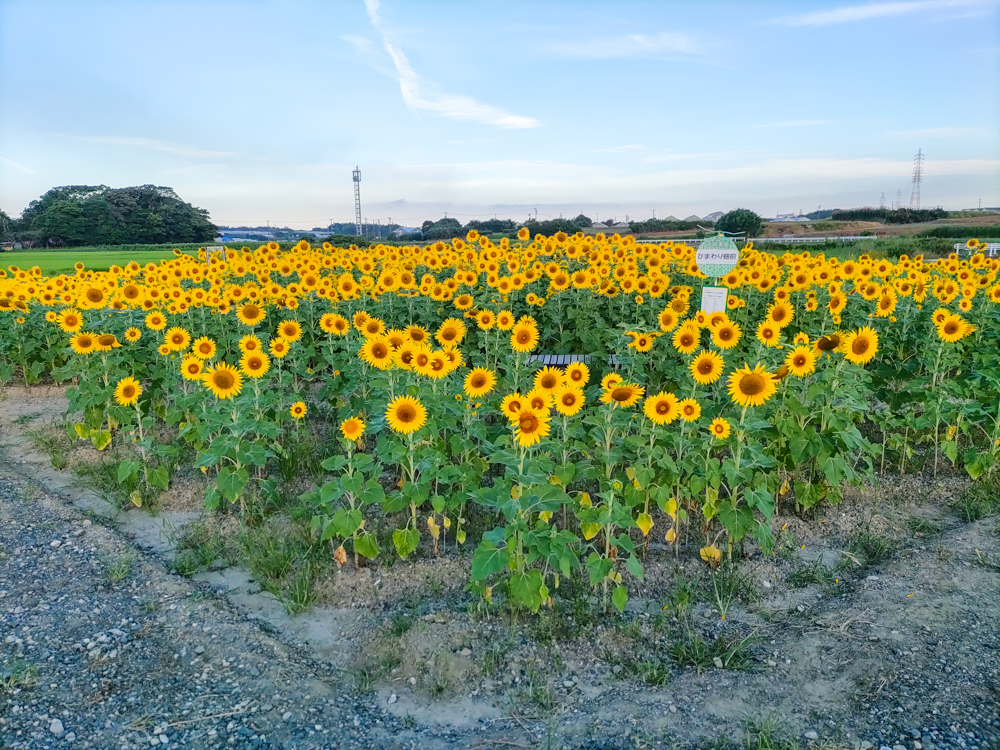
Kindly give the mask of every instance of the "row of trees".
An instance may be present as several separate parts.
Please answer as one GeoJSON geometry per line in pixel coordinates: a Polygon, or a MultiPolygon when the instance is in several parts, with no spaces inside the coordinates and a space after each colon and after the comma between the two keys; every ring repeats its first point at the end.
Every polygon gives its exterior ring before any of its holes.
{"type": "Polygon", "coordinates": [[[217,227],[211,223],[208,212],[181,200],[171,188],[147,185],[115,189],[105,186],[78,186],[54,187],[38,199],[31,202],[18,219],[12,219],[0,210],[0,241],[20,241],[33,245],[56,247],[63,246],[210,242],[216,237],[217,227]]]}
{"type": "Polygon", "coordinates": [[[872,221],[893,224],[904,224],[926,222],[948,217],[948,212],[942,208],[926,209],[916,209],[906,208],[890,209],[882,207],[863,207],[854,209],[842,210],[838,209],[833,211],[830,218],[837,221],[872,221]]]}

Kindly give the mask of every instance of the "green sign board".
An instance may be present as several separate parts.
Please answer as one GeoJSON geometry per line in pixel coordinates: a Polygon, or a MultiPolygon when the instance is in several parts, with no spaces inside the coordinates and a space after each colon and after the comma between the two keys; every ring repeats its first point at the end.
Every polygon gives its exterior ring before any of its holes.
{"type": "Polygon", "coordinates": [[[706,238],[701,244],[696,253],[696,262],[699,270],[708,277],[718,277],[727,274],[735,268],[739,259],[739,251],[734,241],[728,237],[720,234],[715,236],[706,238]]]}

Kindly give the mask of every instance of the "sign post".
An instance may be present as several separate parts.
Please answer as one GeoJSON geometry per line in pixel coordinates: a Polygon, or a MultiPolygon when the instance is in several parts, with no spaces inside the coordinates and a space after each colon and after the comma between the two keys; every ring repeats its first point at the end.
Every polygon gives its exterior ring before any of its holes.
{"type": "Polygon", "coordinates": [[[206,258],[205,256],[206,263],[211,264],[213,256],[218,256],[221,262],[225,262],[226,258],[224,246],[211,246],[206,248],[206,258]]]}
{"type": "MultiPolygon", "coordinates": [[[[696,263],[700,271],[707,276],[718,278],[732,271],[736,266],[739,260],[739,251],[735,243],[731,238],[720,234],[705,239],[696,252],[696,263]]],[[[725,312],[727,304],[728,288],[724,286],[706,286],[702,288],[701,310],[707,313],[720,312],[725,312]]]]}

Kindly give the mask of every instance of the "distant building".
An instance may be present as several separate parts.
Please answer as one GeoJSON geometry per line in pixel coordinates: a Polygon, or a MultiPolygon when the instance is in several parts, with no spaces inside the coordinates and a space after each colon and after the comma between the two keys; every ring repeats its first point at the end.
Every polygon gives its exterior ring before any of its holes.
{"type": "Polygon", "coordinates": [[[702,218],[692,214],[685,218],[684,221],[691,222],[697,222],[703,220],[701,219],[702,218]]]}
{"type": "Polygon", "coordinates": [[[721,211],[717,211],[704,216],[703,219],[705,221],[714,223],[720,219],[725,213],[721,211]]]}
{"type": "Polygon", "coordinates": [[[398,227],[391,232],[391,236],[398,238],[415,233],[422,231],[419,227],[398,227]]]}

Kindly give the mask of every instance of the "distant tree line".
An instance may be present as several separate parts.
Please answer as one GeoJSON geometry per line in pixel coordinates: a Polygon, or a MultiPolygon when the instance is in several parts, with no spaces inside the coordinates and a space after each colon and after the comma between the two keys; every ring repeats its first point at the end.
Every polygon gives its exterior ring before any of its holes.
{"type": "Polygon", "coordinates": [[[904,224],[924,222],[947,218],[948,212],[941,208],[927,209],[917,209],[903,208],[893,209],[878,207],[865,207],[845,210],[834,210],[829,218],[836,221],[871,221],[892,224],[904,224]]]}
{"type": "Polygon", "coordinates": [[[679,220],[655,219],[650,219],[645,221],[631,222],[630,227],[633,232],[639,233],[681,231],[697,230],[700,225],[706,227],[712,227],[712,222],[702,221],[698,222],[679,220]]]}
{"type": "Polygon", "coordinates": [[[31,202],[18,219],[11,219],[0,210],[0,239],[20,241],[33,245],[62,246],[177,243],[209,242],[216,236],[217,227],[211,223],[207,212],[181,200],[171,188],[146,185],[116,189],[102,186],[66,186],[53,188],[38,199],[31,202]]]}

